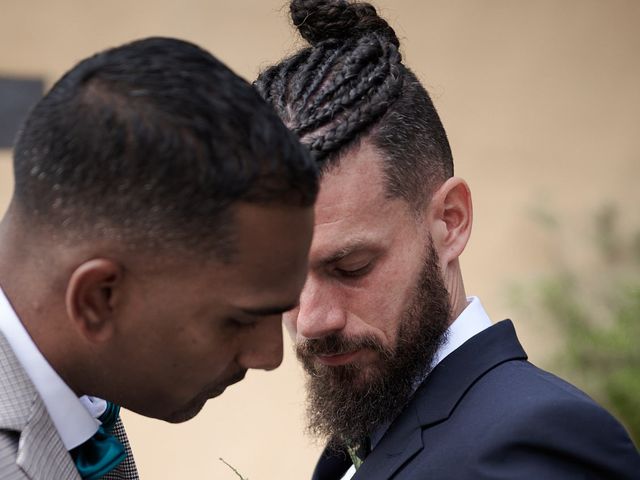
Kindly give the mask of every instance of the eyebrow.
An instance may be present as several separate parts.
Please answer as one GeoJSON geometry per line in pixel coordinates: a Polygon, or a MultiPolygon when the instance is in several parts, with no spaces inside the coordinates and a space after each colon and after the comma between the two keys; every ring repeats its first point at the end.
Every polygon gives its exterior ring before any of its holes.
{"type": "Polygon", "coordinates": [[[327,265],[335,263],[348,256],[355,251],[363,248],[369,246],[368,242],[363,239],[356,239],[333,253],[320,261],[319,264],[327,265]]]}
{"type": "Polygon", "coordinates": [[[266,307],[252,308],[241,308],[242,311],[247,314],[257,316],[268,316],[282,314],[298,306],[298,303],[294,303],[281,306],[266,307]]]}

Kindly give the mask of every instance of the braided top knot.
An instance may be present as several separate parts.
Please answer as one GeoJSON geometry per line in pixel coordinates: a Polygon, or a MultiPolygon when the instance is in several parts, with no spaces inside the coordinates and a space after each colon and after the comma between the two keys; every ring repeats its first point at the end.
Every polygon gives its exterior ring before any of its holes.
{"type": "Polygon", "coordinates": [[[262,72],[254,83],[258,92],[273,107],[284,122],[308,149],[322,171],[338,164],[348,156],[349,149],[358,145],[362,141],[369,142],[382,153],[388,193],[393,197],[400,197],[421,208],[440,182],[453,175],[453,161],[446,133],[428,94],[413,72],[404,65],[400,54],[398,37],[386,21],[380,18],[371,4],[353,0],[289,0],[291,17],[299,32],[311,44],[262,72]]]}
{"type": "Polygon", "coordinates": [[[345,0],[292,0],[290,6],[292,18],[303,37],[313,45],[302,50],[262,73],[255,82],[257,90],[276,110],[291,130],[295,132],[318,162],[322,163],[363,136],[381,118],[401,94],[405,70],[399,50],[399,40],[387,22],[378,16],[374,7],[367,3],[356,3],[345,0]]]}
{"type": "Polygon", "coordinates": [[[290,7],[291,18],[304,39],[314,46],[326,40],[345,40],[351,38],[356,38],[375,33],[399,48],[400,43],[394,31],[384,19],[378,16],[375,7],[368,3],[352,3],[346,0],[292,0],[290,7]]]}

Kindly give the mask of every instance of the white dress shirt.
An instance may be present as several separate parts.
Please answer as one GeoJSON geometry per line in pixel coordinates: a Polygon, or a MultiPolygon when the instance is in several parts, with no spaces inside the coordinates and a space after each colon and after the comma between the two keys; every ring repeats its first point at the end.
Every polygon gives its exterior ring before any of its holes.
{"type": "Polygon", "coordinates": [[[21,365],[37,390],[66,449],[70,450],[83,443],[95,434],[101,423],[96,419],[106,408],[106,402],[100,399],[89,397],[78,398],[54,370],[39,350],[24,327],[4,293],[0,287],[0,332],[4,335],[21,365]]]}
{"type": "MultiPolygon", "coordinates": [[[[432,364],[432,369],[436,367],[442,360],[458,348],[468,340],[492,325],[491,321],[483,307],[478,297],[471,296],[467,298],[468,303],[465,309],[449,327],[446,332],[444,342],[439,348],[434,356],[432,364]]],[[[372,435],[371,442],[372,450],[376,446],[384,435],[389,425],[388,424],[372,435]]],[[[352,465],[349,470],[345,473],[341,480],[349,480],[355,475],[356,471],[355,466],[352,465]]]]}
{"type": "Polygon", "coordinates": [[[447,330],[445,342],[440,347],[434,356],[432,364],[432,369],[442,361],[446,357],[458,348],[468,340],[492,325],[491,321],[483,307],[478,297],[472,296],[467,298],[468,304],[455,321],[451,324],[447,330]]]}

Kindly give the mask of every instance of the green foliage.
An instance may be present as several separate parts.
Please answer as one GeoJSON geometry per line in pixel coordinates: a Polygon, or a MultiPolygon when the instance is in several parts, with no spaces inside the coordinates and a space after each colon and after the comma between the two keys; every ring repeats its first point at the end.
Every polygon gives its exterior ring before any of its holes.
{"type": "MultiPolygon", "coordinates": [[[[625,425],[636,443],[640,445],[640,340],[640,231],[624,233],[620,231],[620,222],[615,208],[605,207],[595,217],[590,253],[589,257],[571,265],[568,258],[554,265],[554,271],[536,284],[526,287],[519,292],[520,299],[527,299],[526,303],[533,307],[536,317],[551,321],[559,330],[564,345],[553,369],[579,386],[601,403],[608,407],[625,425]]],[[[547,220],[546,227],[551,226],[554,237],[560,235],[561,222],[547,220]]]]}

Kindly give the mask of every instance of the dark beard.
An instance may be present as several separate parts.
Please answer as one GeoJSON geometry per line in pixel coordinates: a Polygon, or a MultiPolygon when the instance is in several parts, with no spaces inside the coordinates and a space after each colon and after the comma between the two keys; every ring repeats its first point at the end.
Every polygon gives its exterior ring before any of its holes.
{"type": "Polygon", "coordinates": [[[374,337],[344,338],[336,333],[320,339],[306,340],[297,346],[296,353],[308,374],[307,383],[307,404],[308,430],[312,435],[341,443],[350,443],[358,441],[392,420],[403,410],[419,383],[429,371],[435,354],[444,340],[451,315],[449,296],[440,272],[437,253],[430,240],[424,267],[414,290],[413,298],[408,308],[403,312],[398,331],[396,346],[392,349],[386,348],[374,337]],[[317,364],[314,360],[315,353],[332,354],[351,351],[364,347],[377,353],[378,358],[374,365],[348,365],[333,367],[317,364]]]}

